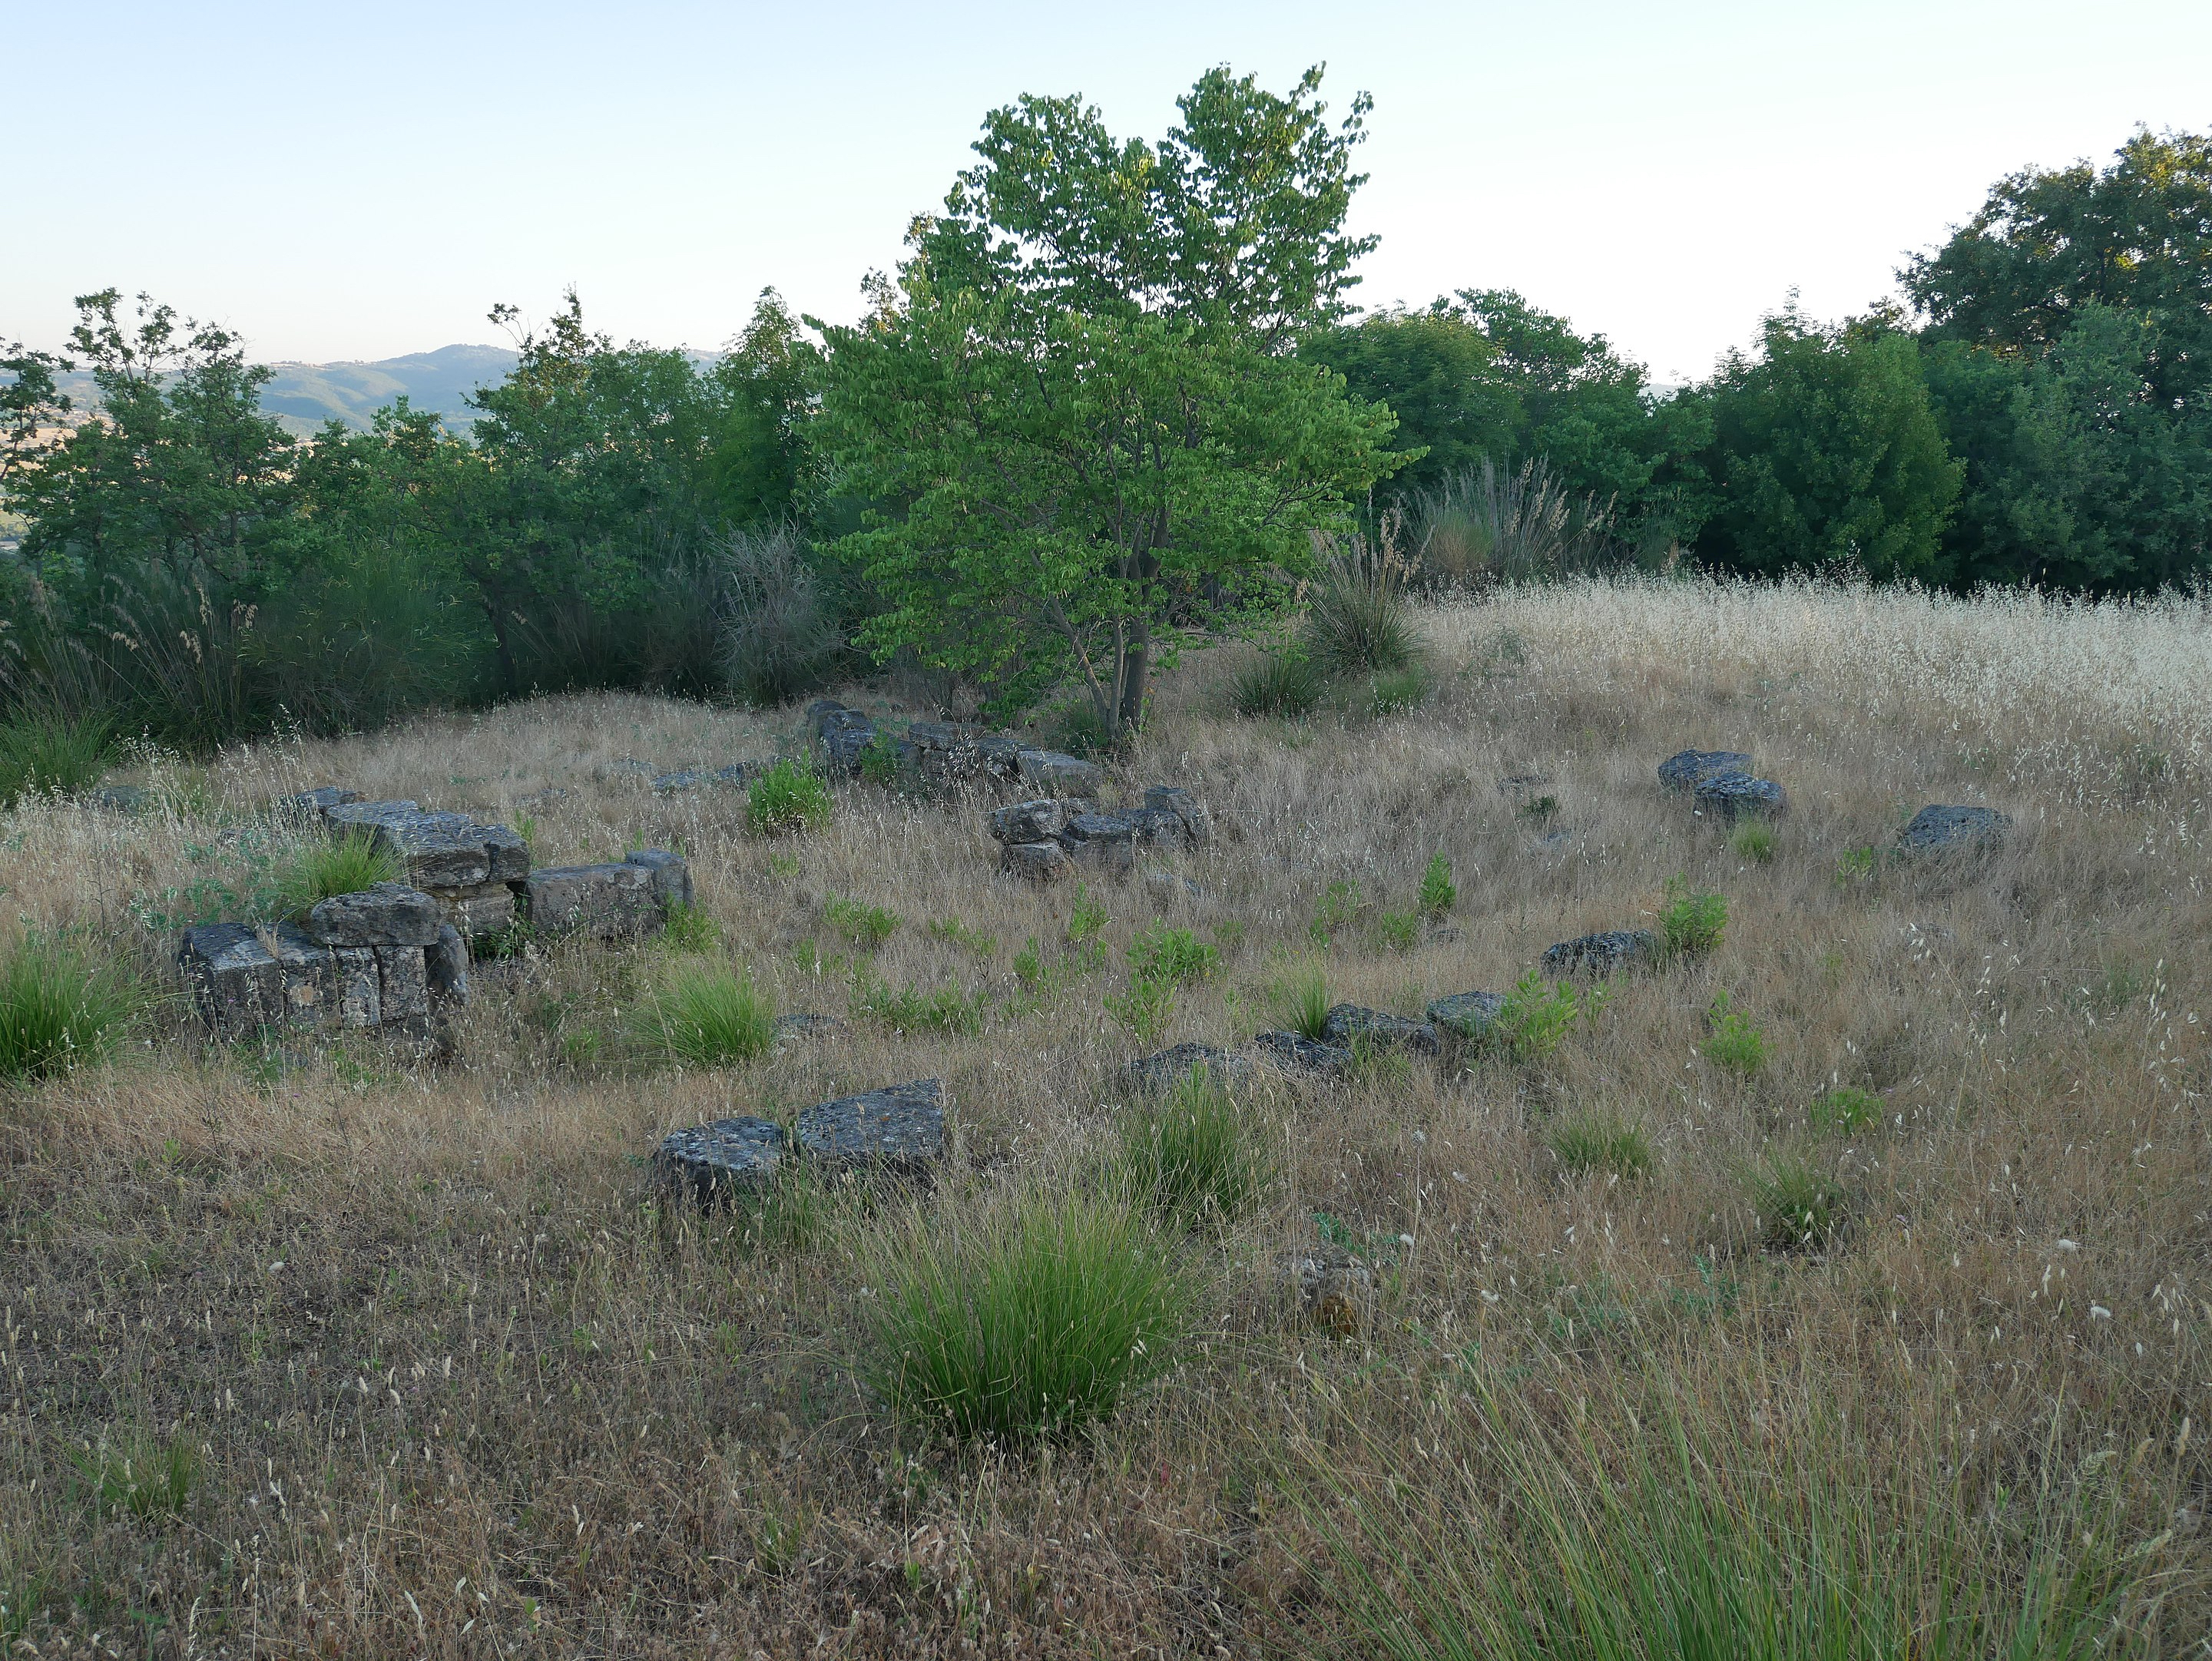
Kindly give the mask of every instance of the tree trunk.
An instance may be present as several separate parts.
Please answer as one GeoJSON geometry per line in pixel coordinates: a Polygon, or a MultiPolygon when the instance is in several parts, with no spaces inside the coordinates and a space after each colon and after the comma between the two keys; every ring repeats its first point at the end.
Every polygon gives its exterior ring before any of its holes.
{"type": "Polygon", "coordinates": [[[1140,619],[1134,621],[1125,652],[1125,666],[1117,678],[1121,688],[1121,701],[1113,726],[1115,737],[1137,730],[1140,724],[1148,686],[1149,664],[1149,634],[1146,624],[1140,619]]]}

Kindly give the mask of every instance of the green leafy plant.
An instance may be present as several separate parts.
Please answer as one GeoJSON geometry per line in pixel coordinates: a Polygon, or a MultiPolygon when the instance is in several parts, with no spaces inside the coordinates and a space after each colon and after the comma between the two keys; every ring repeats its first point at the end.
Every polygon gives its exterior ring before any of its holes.
{"type": "Polygon", "coordinates": [[[1846,1134],[1877,1127],[1884,1121],[1882,1098],[1869,1091],[1853,1087],[1841,1087],[1825,1091],[1813,1101],[1808,1116],[1814,1129],[1846,1134]]]}
{"type": "Polygon", "coordinates": [[[104,771],[112,735],[108,723],[101,718],[72,719],[60,715],[23,712],[0,725],[0,807],[11,806],[27,795],[42,791],[70,791],[96,781],[104,771]]]}
{"type": "Polygon", "coordinates": [[[1376,943],[1385,949],[1402,951],[1409,949],[1418,943],[1421,918],[1417,912],[1386,910],[1378,913],[1375,920],[1376,943]]]}
{"type": "Polygon", "coordinates": [[[1560,811],[1560,802],[1555,795],[1545,794],[1534,797],[1522,804],[1519,810],[1523,816],[1540,821],[1549,820],[1560,811]]]}
{"type": "Polygon", "coordinates": [[[1103,999],[1105,1010],[1141,1041],[1152,1043],[1164,1032],[1174,1014],[1176,983],[1171,979],[1136,976],[1125,994],[1107,993],[1103,999]]]}
{"type": "Polygon", "coordinates": [[[1342,879],[1330,882],[1323,891],[1308,933],[1315,945],[1324,948],[1332,942],[1336,931],[1354,921],[1366,904],[1358,879],[1342,879]]]}
{"type": "Polygon", "coordinates": [[[1401,670],[1371,676],[1366,686],[1369,712],[1377,718],[1411,712],[1425,702],[1432,688],[1431,678],[1426,668],[1417,664],[1401,670]]]}
{"type": "Polygon", "coordinates": [[[1069,941],[1079,943],[1094,940],[1110,920],[1107,912],[1089,894],[1087,885],[1079,882],[1077,888],[1066,933],[1069,941]]]}
{"type": "Polygon", "coordinates": [[[933,938],[965,949],[981,958],[994,955],[1000,943],[995,937],[956,918],[933,919],[927,925],[926,932],[933,938]]]}
{"type": "Polygon", "coordinates": [[[651,997],[651,1015],[666,1054],[673,1060],[696,1066],[710,1067],[747,1062],[768,1052],[775,1037],[775,1011],[771,997],[757,987],[749,972],[740,976],[718,962],[681,962],[672,967],[651,997]]]}
{"type": "Polygon", "coordinates": [[[883,944],[898,927],[901,918],[889,909],[830,894],[825,900],[824,914],[827,924],[856,945],[871,950],[883,944]]]}
{"type": "Polygon", "coordinates": [[[1201,1069],[1184,1079],[1155,1110],[1133,1109],[1123,1118],[1124,1163],[1136,1193],[1190,1227],[1209,1217],[1231,1221],[1249,1208],[1263,1191],[1267,1177],[1267,1161],[1227,1086],[1209,1071],[1201,1069]]]}
{"type": "Polygon", "coordinates": [[[1642,1127],[1607,1113],[1583,1113],[1555,1125],[1547,1140],[1564,1174],[1577,1179],[1602,1170],[1626,1180],[1643,1175],[1650,1168],[1653,1155],[1642,1127]]]}
{"type": "Polygon", "coordinates": [[[1449,912],[1456,903],[1458,893],[1450,861],[1439,851],[1431,856],[1424,870],[1417,896],[1416,907],[1422,916],[1433,918],[1440,918],[1449,912]]]}
{"type": "Polygon", "coordinates": [[[1186,985],[1210,979],[1218,967],[1220,954],[1214,945],[1200,941],[1192,931],[1156,922],[1136,934],[1127,950],[1133,979],[1163,980],[1186,985]]]}
{"type": "Polygon", "coordinates": [[[902,991],[893,991],[886,982],[871,980],[864,982],[856,992],[853,1007],[857,1014],[876,1020],[900,1033],[936,1031],[972,1035],[981,1031],[988,1001],[981,991],[970,996],[956,985],[947,985],[925,994],[911,981],[902,991]]]}
{"type": "Polygon", "coordinates": [[[1325,678],[1311,660],[1292,647],[1264,655],[1239,672],[1232,681],[1230,694],[1231,706],[1239,716],[1297,718],[1311,713],[1320,702],[1327,686],[1325,678]]]}
{"type": "Polygon", "coordinates": [[[1531,970],[1517,981],[1489,1024],[1481,1029],[1479,1042],[1482,1047],[1499,1050],[1518,1063],[1534,1060],[1555,1052],[1578,1021],[1595,1007],[1595,995],[1585,1001],[1566,981],[1546,982],[1539,973],[1531,970]]]}
{"type": "Polygon", "coordinates": [[[1664,885],[1662,906],[1658,914],[1662,950],[1668,955],[1693,957],[1707,955],[1717,947],[1728,919],[1726,898],[1717,894],[1690,891],[1685,878],[1678,874],[1664,885]]]}
{"type": "Polygon", "coordinates": [[[1835,875],[1837,886],[1846,886],[1871,878],[1876,869],[1878,856],[1876,849],[1870,846],[1849,850],[1838,858],[1835,875]]]}
{"type": "Polygon", "coordinates": [[[903,1419],[962,1438],[1029,1439],[1060,1433],[1106,1415],[1174,1361],[1189,1304],[1165,1243],[1154,1238],[1139,1209],[1125,1200],[1022,1191],[988,1203],[981,1215],[932,1222],[919,1208],[876,1240],[863,1263],[871,1295],[860,1304],[871,1343],[864,1376],[880,1399],[903,1419]]]}
{"type": "Polygon", "coordinates": [[[1769,1046],[1764,1032],[1747,1015],[1733,1007],[1726,992],[1716,997],[1706,1015],[1708,1034],[1701,1051],[1710,1061],[1745,1076],[1759,1071],[1767,1058],[1769,1046]]]}
{"type": "Polygon", "coordinates": [[[679,902],[671,904],[665,910],[664,925],[659,939],[665,949],[676,953],[702,954],[714,951],[720,944],[721,932],[714,919],[695,905],[679,902]]]}
{"type": "Polygon", "coordinates": [[[405,862],[395,849],[374,840],[371,833],[354,829],[337,840],[310,843],[299,850],[280,870],[276,881],[277,900],[283,915],[300,919],[324,899],[364,891],[378,883],[404,879],[405,862]]]}
{"type": "Polygon", "coordinates": [[[1832,1240],[1845,1221],[1845,1198],[1840,1185],[1802,1160],[1785,1157],[1771,1161],[1753,1173],[1751,1187],[1765,1244],[1778,1250],[1820,1249],[1832,1240]]]}
{"type": "Polygon", "coordinates": [[[581,1069],[592,1065],[599,1060],[603,1048],[603,1038],[600,1032],[594,1028],[580,1028],[564,1034],[560,1041],[560,1052],[563,1061],[572,1067],[581,1069]]]}
{"type": "Polygon", "coordinates": [[[1285,1026],[1290,1030],[1316,1042],[1323,1040],[1327,1014],[1332,1006],[1332,996],[1323,970],[1316,965],[1294,978],[1285,987],[1282,1000],[1285,1026]]]}
{"type": "Polygon", "coordinates": [[[136,986],[124,973],[61,942],[33,937],[18,945],[0,965],[0,1077],[50,1077],[108,1053],[135,1022],[142,1001],[136,986]]]}
{"type": "Polygon", "coordinates": [[[69,1455],[84,1499],[99,1512],[122,1512],[145,1520],[182,1514],[204,1470],[198,1446],[180,1432],[161,1443],[143,1436],[121,1445],[103,1443],[90,1449],[71,1449],[69,1455]]]}
{"type": "Polygon", "coordinates": [[[863,779],[874,785],[887,787],[896,785],[899,778],[899,752],[897,741],[887,732],[878,731],[860,751],[858,760],[859,771],[863,779]]]}
{"type": "Polygon", "coordinates": [[[813,769],[798,760],[787,758],[778,761],[748,785],[747,825],[756,835],[770,836],[819,828],[830,821],[833,803],[826,781],[813,769]]]}
{"type": "Polygon", "coordinates": [[[1729,846],[1739,858],[1755,863],[1768,863],[1773,858],[1776,845],[1775,830],[1771,823],[1762,819],[1747,821],[1738,826],[1729,837],[1729,846]]]}

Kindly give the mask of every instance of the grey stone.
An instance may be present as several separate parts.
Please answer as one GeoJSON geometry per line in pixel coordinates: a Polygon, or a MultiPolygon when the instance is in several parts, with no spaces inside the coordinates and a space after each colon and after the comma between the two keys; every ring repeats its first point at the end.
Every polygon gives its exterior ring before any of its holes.
{"type": "Polygon", "coordinates": [[[469,939],[485,939],[502,933],[514,922],[515,896],[513,888],[504,882],[493,882],[466,889],[434,891],[445,921],[469,939]]]}
{"type": "Polygon", "coordinates": [[[797,1120],[797,1141],[810,1156],[828,1170],[883,1171],[920,1175],[945,1156],[944,1088],[940,1080],[927,1079],[828,1101],[802,1111],[797,1120]]]}
{"type": "Polygon", "coordinates": [[[811,748],[828,770],[852,774],[859,773],[861,753],[874,741],[878,732],[872,721],[861,712],[849,708],[836,700],[825,699],[811,703],[806,712],[811,748]]]}
{"type": "Polygon", "coordinates": [[[336,948],[332,953],[336,988],[335,1010],[340,1025],[353,1028],[374,1028],[381,1022],[380,980],[374,948],[336,948]]]}
{"type": "Polygon", "coordinates": [[[1480,1038],[1497,1018],[1506,1001],[1504,995],[1479,991],[1445,997],[1429,1003],[1425,1012],[1431,1022],[1441,1030],[1447,1030],[1469,1040],[1480,1038]]]}
{"type": "Polygon", "coordinates": [[[393,849],[404,858],[410,882],[422,888],[458,888],[475,887],[489,880],[490,861],[488,851],[466,826],[449,827],[431,823],[432,815],[425,815],[412,820],[380,823],[372,834],[380,843],[393,849]]]}
{"type": "Polygon", "coordinates": [[[1435,1055],[1441,1047],[1435,1026],[1346,1003],[1331,1007],[1323,1021],[1323,1037],[1328,1044],[1348,1050],[1361,1040],[1376,1048],[1405,1048],[1419,1054],[1435,1055]]]}
{"type": "Polygon", "coordinates": [[[1372,1265],[1341,1252],[1296,1252],[1284,1254],[1279,1260],[1279,1270],[1297,1315],[1302,1320],[1343,1338],[1356,1337],[1369,1323],[1373,1313],[1375,1279],[1372,1265]]]}
{"type": "Polygon", "coordinates": [[[460,931],[450,924],[441,929],[438,942],[425,952],[425,967],[428,993],[434,1005],[465,1005],[470,996],[469,973],[471,959],[467,942],[460,931]]]}
{"type": "Polygon", "coordinates": [[[1048,798],[1017,803],[994,809],[986,815],[986,827],[994,839],[1004,844],[1043,841],[1059,835],[1082,806],[1048,798]]]}
{"type": "Polygon", "coordinates": [[[1000,871],[1030,881],[1049,882],[1073,871],[1075,864],[1067,850],[1055,840],[1007,844],[1001,848],[1000,871]]]}
{"type": "Polygon", "coordinates": [[[317,942],[295,922],[279,922],[268,942],[283,970],[284,1012],[287,1023],[300,1026],[317,1026],[335,1012],[337,1002],[336,964],[331,948],[317,942]]]}
{"type": "Polygon", "coordinates": [[[346,947],[410,945],[419,948],[434,943],[444,919],[437,901],[431,895],[398,883],[380,882],[364,891],[331,897],[317,903],[309,912],[305,929],[310,937],[321,944],[346,947]]]}
{"type": "Polygon", "coordinates": [[[323,810],[323,819],[334,834],[342,835],[350,827],[370,831],[386,820],[417,815],[422,812],[416,802],[404,798],[364,802],[357,798],[323,810]]]}
{"type": "Polygon", "coordinates": [[[918,721],[910,724],[906,735],[908,740],[918,748],[944,752],[951,752],[972,749],[986,737],[982,728],[966,724],[945,722],[918,721]]]}
{"type": "Polygon", "coordinates": [[[979,763],[984,772],[999,779],[1012,782],[1020,778],[1019,756],[1028,746],[1020,740],[1006,735],[997,735],[979,739],[975,745],[979,763]]]}
{"type": "Polygon", "coordinates": [[[645,866],[625,863],[571,867],[540,868],[531,874],[528,883],[532,922],[539,929],[550,933],[580,933],[607,940],[649,931],[659,925],[663,913],[654,891],[653,873],[645,866]]]}
{"type": "Polygon", "coordinates": [[[1553,945],[1544,953],[1541,961],[1544,972],[1555,976],[1577,974],[1606,977],[1640,963],[1656,961],[1659,949],[1658,937],[1650,930],[1601,931],[1553,945]]]}
{"type": "Polygon", "coordinates": [[[1159,902],[1203,899],[1205,891],[1201,885],[1194,880],[1164,866],[1152,865],[1144,869],[1140,875],[1147,891],[1159,902]]]}
{"type": "Polygon", "coordinates": [[[1055,795],[1094,797],[1104,787],[1104,772],[1095,764],[1060,752],[1040,749],[1023,749],[1018,755],[1018,773],[1024,781],[1055,795]]]}
{"type": "Polygon", "coordinates": [[[105,785],[91,792],[89,799],[93,804],[111,812],[125,816],[138,816],[152,810],[158,802],[155,795],[142,787],[126,784],[105,785]]]}
{"type": "Polygon", "coordinates": [[[277,798],[272,804],[272,811],[281,821],[306,825],[321,825],[333,809],[362,802],[362,793],[338,786],[324,786],[277,798]]]}
{"type": "Polygon", "coordinates": [[[651,765],[637,758],[625,756],[617,759],[609,765],[608,770],[614,773],[643,775],[651,775],[654,771],[651,765]]]}
{"type": "Polygon", "coordinates": [[[1133,815],[1121,813],[1091,810],[1077,813],[1069,821],[1061,834],[1063,840],[1073,845],[1088,842],[1117,842],[1134,844],[1139,823],[1133,815]]]}
{"type": "Polygon", "coordinates": [[[1554,854],[1565,852],[1574,843],[1576,834],[1571,828],[1561,827],[1538,837],[1528,844],[1529,852],[1542,854],[1554,854]]]}
{"type": "Polygon", "coordinates": [[[1707,775],[1693,788],[1696,805],[1727,821],[1746,816],[1776,816],[1786,810],[1787,795],[1779,783],[1754,777],[1735,769],[1707,775]]]}
{"type": "Polygon", "coordinates": [[[1502,796],[1510,797],[1532,796],[1538,791],[1553,783],[1551,775],[1540,773],[1506,776],[1497,780],[1497,788],[1502,796]]]}
{"type": "Polygon", "coordinates": [[[1224,1086],[1248,1082],[1253,1070],[1248,1058],[1209,1045],[1187,1042],[1130,1063],[1127,1070],[1133,1082],[1143,1088],[1163,1091],[1171,1089],[1197,1072],[1208,1071],[1224,1086]]]}
{"type": "Polygon", "coordinates": [[[1209,809],[1186,789],[1177,786],[1157,785],[1146,787],[1145,807],[1150,814],[1172,814],[1179,824],[1185,840],[1194,846],[1203,846],[1212,842],[1213,827],[1209,809]]]}
{"type": "Polygon", "coordinates": [[[216,1030],[228,1034],[248,1030],[280,1020],[284,1009],[284,970],[249,924],[231,923],[205,925],[184,931],[178,958],[202,1018],[216,1030]]]}
{"type": "Polygon", "coordinates": [[[788,1138],[781,1125],[751,1116],[722,1119],[670,1134],[663,1142],[655,1156],[655,1167],[663,1179],[684,1188],[704,1203],[720,1195],[760,1189],[775,1179],[788,1152],[788,1138]]]}
{"type": "Polygon", "coordinates": [[[477,825],[473,832],[484,846],[489,864],[489,882],[514,885],[526,881],[531,867],[531,853],[521,835],[506,826],[477,825]]]}
{"type": "Polygon", "coordinates": [[[1339,1076],[1349,1069],[1353,1057],[1347,1049],[1316,1041],[1290,1031],[1273,1031],[1258,1034],[1254,1040],[1261,1058],[1285,1072],[1328,1076],[1339,1076]]]}
{"type": "Polygon", "coordinates": [[[776,1042],[792,1042],[835,1035],[846,1030],[845,1023],[830,1015],[805,1011],[794,1011],[778,1015],[773,1024],[776,1042]]]}
{"type": "Polygon", "coordinates": [[[1899,836],[1899,849],[1910,852],[1993,848],[2002,844],[2012,823],[2008,815],[1984,807],[1933,804],[1923,807],[1899,836]]]}
{"type": "Polygon", "coordinates": [[[1753,761],[1749,754],[1727,751],[1705,752],[1689,749],[1677,754],[1658,766],[1658,779],[1663,789],[1688,791],[1706,778],[1717,773],[1732,771],[1748,772],[1753,761]]]}
{"type": "Polygon", "coordinates": [[[425,950],[419,946],[380,946],[374,949],[378,967],[380,1022],[389,1023],[418,1019],[428,1014],[428,990],[425,950]]]}
{"type": "Polygon", "coordinates": [[[627,864],[641,866],[650,872],[654,896],[664,910],[673,906],[690,906],[694,894],[693,882],[687,858],[678,853],[661,849],[645,849],[633,852],[625,857],[627,864]]]}

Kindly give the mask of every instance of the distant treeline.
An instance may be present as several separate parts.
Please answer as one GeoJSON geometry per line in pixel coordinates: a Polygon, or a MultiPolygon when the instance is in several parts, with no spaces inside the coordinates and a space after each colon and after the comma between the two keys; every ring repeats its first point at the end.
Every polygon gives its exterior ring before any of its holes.
{"type": "Polygon", "coordinates": [[[0,500],[21,536],[0,568],[0,694],[6,704],[200,746],[290,724],[319,731],[369,726],[409,709],[586,686],[781,699],[863,662],[903,662],[1006,708],[1060,697],[1109,738],[1141,718],[1150,674],[1193,639],[1279,627],[1318,547],[1384,539],[1433,579],[1476,582],[1606,565],[1847,572],[1957,587],[2020,583],[2118,594],[2200,582],[2212,568],[2212,147],[2201,136],[2138,133],[2110,164],[2012,176],[1945,245],[1899,272],[1905,302],[1830,325],[1785,310],[1701,385],[1659,392],[1639,366],[1511,293],[1469,289],[1421,309],[1355,316],[1345,298],[1367,242],[1342,234],[1366,100],[1331,127],[1311,74],[1284,98],[1216,70],[1182,101],[1184,122],[1156,144],[1114,140],[1075,100],[1030,99],[989,116],[971,168],[854,327],[811,326],[766,292],[743,335],[711,362],[591,332],[576,301],[520,339],[513,373],[476,395],[465,437],[401,399],[368,427],[295,439],[261,406],[268,378],[231,334],[112,291],[89,296],[63,355],[9,349],[0,365],[0,500]],[[70,409],[56,378],[88,373],[97,407],[70,409]]]}

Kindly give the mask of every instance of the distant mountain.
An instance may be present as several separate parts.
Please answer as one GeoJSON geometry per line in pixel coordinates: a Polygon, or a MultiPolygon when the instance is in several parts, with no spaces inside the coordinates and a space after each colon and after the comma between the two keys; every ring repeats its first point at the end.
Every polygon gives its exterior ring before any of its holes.
{"type": "MultiPolygon", "coordinates": [[[[454,343],[432,351],[374,361],[343,361],[319,365],[294,362],[272,364],[273,378],[262,390],[261,405],[295,435],[317,433],[329,418],[336,418],[352,429],[367,428],[375,411],[405,395],[414,408],[435,412],[453,429],[465,432],[473,419],[465,397],[475,389],[502,381],[516,364],[519,355],[510,348],[454,343]]],[[[97,392],[89,375],[81,372],[57,378],[60,387],[82,410],[96,402],[97,392]]]]}

